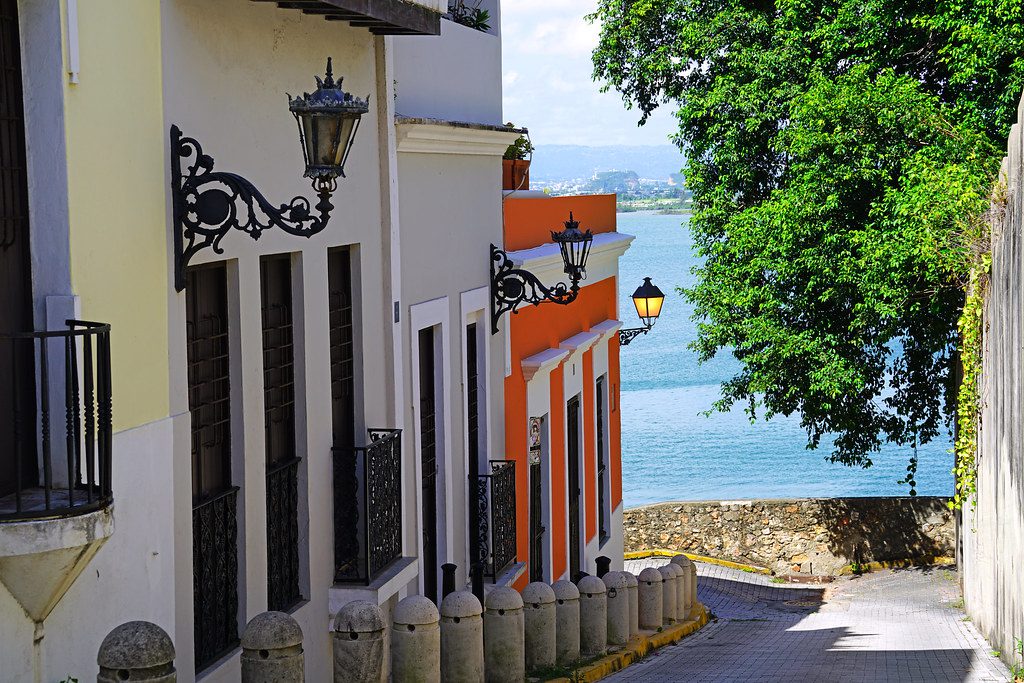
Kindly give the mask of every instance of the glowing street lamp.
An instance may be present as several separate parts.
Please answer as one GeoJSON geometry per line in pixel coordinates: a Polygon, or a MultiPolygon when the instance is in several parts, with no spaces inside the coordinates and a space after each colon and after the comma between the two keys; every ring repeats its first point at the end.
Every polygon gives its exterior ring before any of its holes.
{"type": "Polygon", "coordinates": [[[619,337],[620,345],[627,345],[636,337],[642,334],[647,334],[653,326],[660,315],[665,297],[664,293],[657,286],[652,283],[651,278],[645,277],[643,282],[635,291],[632,296],[633,302],[638,316],[644,327],[624,329],[619,331],[619,337]]]}

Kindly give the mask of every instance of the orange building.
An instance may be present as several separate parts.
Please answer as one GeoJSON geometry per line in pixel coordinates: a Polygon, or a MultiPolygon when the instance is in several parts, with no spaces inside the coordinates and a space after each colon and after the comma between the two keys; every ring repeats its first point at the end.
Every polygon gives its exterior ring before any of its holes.
{"type": "Polygon", "coordinates": [[[504,199],[504,247],[516,267],[530,271],[549,287],[565,280],[563,260],[551,236],[573,214],[582,229],[595,233],[578,297],[567,306],[546,302],[536,306],[526,305],[503,316],[507,354],[505,372],[505,435],[508,458],[516,460],[517,520],[517,556],[528,568],[515,584],[521,588],[527,581],[575,579],[580,571],[595,574],[597,557],[604,555],[612,559],[612,568],[621,568],[623,556],[619,386],[619,319],[617,307],[618,262],[634,237],[616,232],[616,195],[594,195],[550,198],[538,193],[517,193],[504,199]]]}

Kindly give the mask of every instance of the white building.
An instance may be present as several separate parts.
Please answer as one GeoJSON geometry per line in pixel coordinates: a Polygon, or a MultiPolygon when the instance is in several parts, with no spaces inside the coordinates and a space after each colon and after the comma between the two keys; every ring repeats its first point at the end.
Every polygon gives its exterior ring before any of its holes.
{"type": "MultiPolygon", "coordinates": [[[[119,623],[142,618],[162,626],[175,642],[179,680],[238,681],[240,633],[249,618],[268,609],[288,610],[303,626],[308,680],[330,679],[330,618],[349,599],[371,599],[388,608],[407,593],[440,594],[443,563],[457,564],[456,584],[470,580],[472,476],[504,458],[503,395],[505,336],[489,332],[489,245],[502,237],[501,154],[518,135],[502,127],[499,2],[484,0],[492,28],[484,33],[441,18],[444,0],[313,1],[187,0],[0,0],[5,135],[0,142],[0,235],[0,357],[0,603],[0,680],[9,681],[89,680],[102,636],[119,623]],[[312,224],[280,206],[294,196],[309,198],[311,216],[319,215],[286,96],[311,91],[329,56],[345,90],[368,100],[325,229],[305,238],[281,230],[281,223],[312,224]],[[257,241],[237,229],[214,230],[224,220],[249,221],[248,182],[266,196],[272,219],[257,241]],[[105,327],[42,341],[16,333],[66,329],[65,319],[97,320],[110,325],[108,367],[105,327]],[[204,173],[237,173],[222,195],[205,194],[204,173]],[[183,214],[211,234],[176,237],[183,214]]],[[[513,581],[523,567],[514,561],[491,581],[513,581]]]]}

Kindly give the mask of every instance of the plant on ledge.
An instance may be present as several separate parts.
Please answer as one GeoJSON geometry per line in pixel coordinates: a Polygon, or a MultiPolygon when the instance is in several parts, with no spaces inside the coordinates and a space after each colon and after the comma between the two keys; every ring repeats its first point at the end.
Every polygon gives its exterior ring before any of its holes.
{"type": "MultiPolygon", "coordinates": [[[[524,133],[512,144],[508,146],[503,156],[503,190],[529,190],[529,168],[534,147],[529,139],[528,134],[524,133]]],[[[507,122],[506,126],[511,129],[516,129],[515,125],[507,122]]]]}
{"type": "Polygon", "coordinates": [[[481,0],[477,0],[475,4],[467,6],[467,0],[449,0],[448,11],[445,17],[457,23],[482,32],[488,32],[490,29],[490,15],[488,10],[479,8],[481,0]]]}

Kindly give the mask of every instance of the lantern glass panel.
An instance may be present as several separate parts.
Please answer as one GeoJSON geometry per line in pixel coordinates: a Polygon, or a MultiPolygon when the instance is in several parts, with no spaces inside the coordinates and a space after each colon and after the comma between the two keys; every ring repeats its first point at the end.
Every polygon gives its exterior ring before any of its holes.
{"type": "Polygon", "coordinates": [[[635,297],[634,302],[638,315],[645,324],[652,324],[654,319],[659,318],[664,299],[664,297],[635,297]]]}

